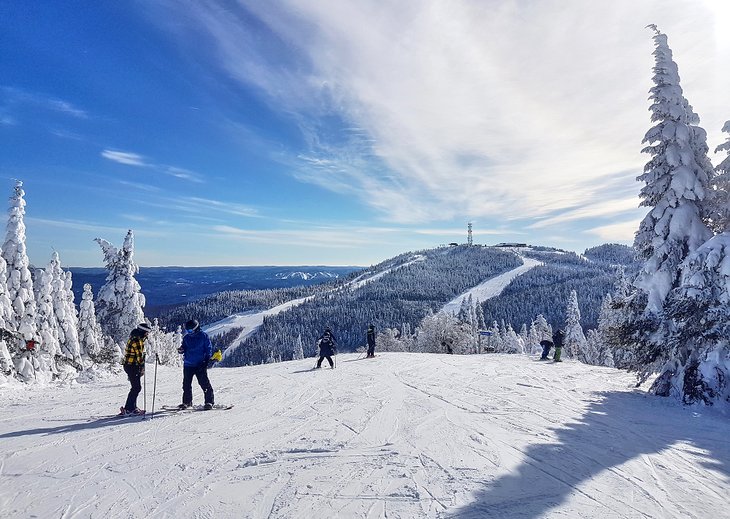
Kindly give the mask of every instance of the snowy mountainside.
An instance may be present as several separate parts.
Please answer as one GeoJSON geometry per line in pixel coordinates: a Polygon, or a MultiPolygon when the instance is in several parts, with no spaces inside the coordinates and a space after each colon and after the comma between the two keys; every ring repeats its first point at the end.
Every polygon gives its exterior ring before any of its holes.
{"type": "MultiPolygon", "coordinates": [[[[254,334],[247,336],[245,348],[233,343],[237,350],[226,357],[225,366],[245,365],[270,360],[288,360],[294,357],[297,343],[302,343],[305,355],[314,353],[316,339],[326,327],[330,327],[336,336],[340,351],[352,351],[363,345],[365,332],[369,324],[374,324],[377,329],[409,327],[413,330],[429,312],[438,312],[446,303],[466,290],[494,276],[520,266],[523,262],[514,252],[493,247],[477,246],[455,246],[405,253],[358,273],[353,273],[333,290],[324,290],[288,311],[268,316],[254,334]],[[368,283],[359,283],[362,278],[368,283]]],[[[230,338],[238,340],[239,336],[230,338]]]]}
{"type": "MultiPolygon", "coordinates": [[[[683,408],[670,400],[650,398],[634,387],[634,377],[626,372],[569,361],[553,366],[523,355],[455,355],[386,353],[361,361],[356,354],[339,355],[336,369],[311,371],[312,359],[239,368],[209,370],[218,403],[236,404],[230,411],[160,413],[150,420],[98,418],[117,409],[130,387],[122,374],[51,390],[10,384],[0,388],[5,413],[0,420],[0,509],[4,518],[49,517],[103,518],[144,517],[187,519],[206,517],[287,518],[559,518],[726,518],[730,470],[727,418],[709,409],[683,408]]],[[[180,368],[159,367],[157,375],[156,407],[180,402],[180,368]]],[[[147,381],[147,406],[151,406],[151,380],[147,381]]],[[[199,388],[194,388],[195,403],[202,400],[199,388]]]]}
{"type": "Polygon", "coordinates": [[[623,268],[630,278],[638,269],[638,264],[634,258],[633,249],[622,245],[609,244],[587,250],[582,256],[572,252],[536,247],[522,252],[525,256],[541,262],[539,266],[514,279],[501,294],[484,302],[483,307],[485,319],[488,324],[495,320],[499,323],[503,319],[517,330],[523,324],[529,325],[536,315],[542,314],[553,327],[564,325],[567,302],[572,290],[577,291],[582,325],[585,329],[596,328],[602,299],[613,290],[617,277],[618,268],[623,268]]]}

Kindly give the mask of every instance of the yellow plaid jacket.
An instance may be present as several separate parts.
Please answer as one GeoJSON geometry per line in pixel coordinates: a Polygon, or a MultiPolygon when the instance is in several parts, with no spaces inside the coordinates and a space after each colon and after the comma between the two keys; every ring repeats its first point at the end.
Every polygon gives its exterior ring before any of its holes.
{"type": "Polygon", "coordinates": [[[131,337],[128,341],[126,345],[123,364],[128,365],[144,365],[145,361],[144,346],[144,338],[140,337],[131,337]]]}

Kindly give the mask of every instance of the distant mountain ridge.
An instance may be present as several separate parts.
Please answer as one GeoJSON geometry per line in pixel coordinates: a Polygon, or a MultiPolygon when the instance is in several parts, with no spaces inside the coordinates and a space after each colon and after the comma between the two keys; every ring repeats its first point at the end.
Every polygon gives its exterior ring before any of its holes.
{"type": "MultiPolygon", "coordinates": [[[[147,308],[152,310],[156,307],[186,303],[224,291],[273,289],[315,284],[340,278],[363,268],[356,266],[291,266],[175,267],[141,267],[137,279],[147,300],[147,308]]],[[[91,283],[95,294],[105,282],[107,271],[103,268],[91,268],[71,267],[75,300],[80,302],[84,283],[91,283]]]]}

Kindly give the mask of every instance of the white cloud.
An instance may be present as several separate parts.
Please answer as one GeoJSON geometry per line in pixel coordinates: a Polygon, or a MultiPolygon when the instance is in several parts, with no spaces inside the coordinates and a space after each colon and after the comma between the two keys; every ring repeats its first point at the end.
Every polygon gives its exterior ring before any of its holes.
{"type": "Polygon", "coordinates": [[[634,220],[630,220],[618,223],[596,227],[588,230],[586,232],[597,236],[602,240],[608,242],[620,242],[629,244],[633,243],[634,236],[639,227],[640,218],[634,220]]]}
{"type": "Polygon", "coordinates": [[[678,0],[587,2],[580,0],[548,0],[541,2],[400,1],[371,3],[359,2],[285,0],[246,5],[247,15],[201,3],[188,4],[187,20],[212,41],[219,65],[241,84],[254,85],[271,106],[298,121],[310,148],[298,157],[296,178],[357,197],[379,211],[389,222],[408,223],[477,217],[506,219],[543,218],[539,226],[597,216],[609,217],[618,209],[603,201],[616,198],[623,207],[640,188],[634,179],[648,158],[640,154],[641,140],[650,124],[647,97],[653,63],[651,33],[643,27],[654,22],[667,33],[685,83],[685,93],[703,119],[710,136],[719,135],[730,78],[723,65],[730,55],[713,44],[714,11],[701,4],[688,5],[678,0]],[[635,172],[624,176],[609,194],[598,188],[621,172],[635,172]],[[254,31],[244,24],[252,12],[260,20],[254,31]]]}
{"type": "Polygon", "coordinates": [[[155,164],[147,161],[143,155],[132,152],[106,149],[101,152],[101,156],[107,159],[121,164],[149,168],[173,177],[191,182],[200,183],[204,182],[203,176],[193,171],[179,167],[161,164],[155,164]]]}
{"type": "Polygon", "coordinates": [[[144,160],[143,156],[136,153],[113,150],[105,150],[101,152],[101,156],[109,160],[122,164],[136,166],[148,167],[149,165],[144,160]]]}
{"type": "Polygon", "coordinates": [[[8,104],[14,104],[21,103],[37,105],[49,110],[63,113],[78,118],[86,119],[89,117],[87,112],[75,106],[69,102],[55,97],[40,93],[23,90],[18,88],[4,86],[6,87],[0,87],[8,104]]]}

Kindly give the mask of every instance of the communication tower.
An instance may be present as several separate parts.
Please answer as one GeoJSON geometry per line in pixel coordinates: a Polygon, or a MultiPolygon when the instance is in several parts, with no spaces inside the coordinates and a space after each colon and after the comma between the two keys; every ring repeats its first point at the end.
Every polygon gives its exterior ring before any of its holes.
{"type": "Polygon", "coordinates": [[[468,246],[472,246],[473,245],[472,232],[472,224],[470,221],[468,224],[468,235],[467,244],[468,246]]]}

